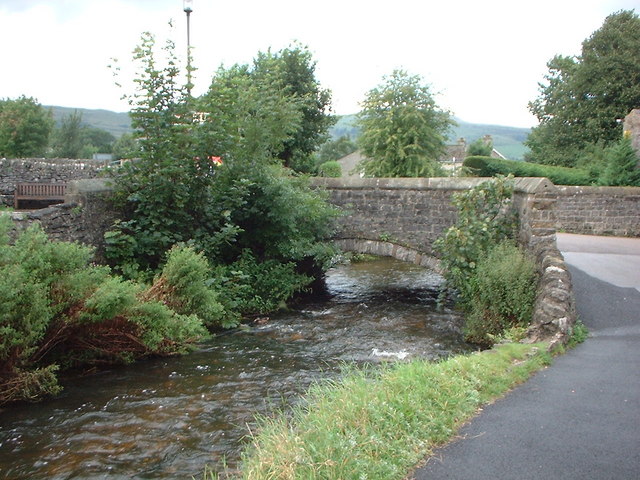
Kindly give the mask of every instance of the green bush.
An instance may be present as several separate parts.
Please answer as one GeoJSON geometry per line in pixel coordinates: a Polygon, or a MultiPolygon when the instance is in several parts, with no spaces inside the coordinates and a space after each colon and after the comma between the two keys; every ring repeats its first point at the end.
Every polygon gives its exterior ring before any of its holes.
{"type": "Polygon", "coordinates": [[[529,324],[536,296],[537,282],[537,273],[534,261],[511,242],[502,242],[491,249],[487,255],[478,262],[473,278],[471,292],[471,300],[468,304],[468,312],[465,325],[465,337],[470,342],[483,345],[491,345],[495,338],[511,327],[523,327],[529,324]]]}
{"type": "Polygon", "coordinates": [[[606,167],[599,180],[599,185],[620,186],[640,186],[640,168],[637,166],[640,160],[632,145],[630,138],[625,137],[621,141],[606,150],[606,167]]]}
{"type": "Polygon", "coordinates": [[[176,245],[169,251],[167,261],[162,270],[146,294],[146,298],[151,298],[161,301],[177,313],[184,315],[196,315],[209,327],[213,328],[222,327],[231,327],[237,324],[235,316],[226,312],[224,307],[218,300],[218,294],[211,286],[211,268],[205,256],[201,253],[197,253],[194,248],[182,245],[176,245]]]}
{"type": "MultiPolygon", "coordinates": [[[[8,243],[8,232],[12,222],[0,216],[0,290],[2,297],[0,304],[0,404],[18,400],[34,400],[59,391],[56,373],[58,368],[126,362],[150,355],[168,355],[185,351],[197,340],[208,335],[197,315],[181,315],[153,298],[145,298],[146,287],[110,274],[108,267],[90,265],[91,249],[77,244],[49,241],[38,225],[34,225],[18,236],[13,246],[8,243]]],[[[180,292],[185,304],[197,306],[202,304],[202,299],[190,299],[189,295],[197,296],[198,292],[179,283],[175,290],[180,292]]],[[[187,269],[182,271],[188,280],[195,280],[187,269]]]]}
{"type": "Polygon", "coordinates": [[[587,171],[575,168],[561,167],[524,162],[509,160],[497,159],[489,157],[477,156],[470,156],[465,159],[463,166],[468,168],[474,175],[482,177],[492,177],[498,175],[512,175],[516,177],[545,177],[551,180],[554,184],[561,185],[591,185],[595,180],[587,171]]]}
{"type": "Polygon", "coordinates": [[[340,164],[336,161],[327,161],[318,167],[319,176],[326,177],[331,177],[338,178],[342,176],[342,168],[340,164]]]}
{"type": "Polygon", "coordinates": [[[471,297],[472,278],[478,263],[492,247],[503,240],[514,236],[516,220],[510,206],[513,189],[511,178],[506,177],[497,177],[467,191],[454,194],[452,202],[458,211],[458,218],[455,225],[449,228],[434,243],[434,247],[440,256],[447,287],[458,291],[460,303],[464,305],[470,301],[471,297]]]}
{"type": "Polygon", "coordinates": [[[294,294],[304,290],[312,281],[312,277],[296,272],[296,264],[292,262],[286,263],[270,260],[259,262],[249,250],[245,250],[239,259],[231,265],[218,266],[214,271],[212,286],[219,292],[221,301],[230,310],[245,314],[264,314],[282,307],[285,301],[294,294]]]}

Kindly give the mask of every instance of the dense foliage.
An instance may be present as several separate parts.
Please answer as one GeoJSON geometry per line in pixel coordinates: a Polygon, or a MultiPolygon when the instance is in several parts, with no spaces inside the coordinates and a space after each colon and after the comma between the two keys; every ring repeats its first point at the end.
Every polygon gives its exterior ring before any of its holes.
{"type": "Polygon", "coordinates": [[[329,138],[328,130],[335,122],[335,118],[329,114],[331,99],[331,91],[322,88],[315,76],[315,63],[308,48],[295,44],[276,53],[269,51],[265,53],[260,52],[254,61],[254,65],[251,75],[256,79],[270,79],[276,88],[282,92],[286,98],[295,101],[296,109],[299,115],[299,121],[280,149],[275,156],[281,160],[285,166],[296,171],[310,173],[313,169],[313,153],[329,138]]]}
{"type": "Polygon", "coordinates": [[[397,69],[389,76],[385,76],[381,85],[369,91],[362,105],[363,109],[358,116],[358,126],[362,129],[358,144],[365,158],[359,167],[368,177],[420,177],[439,176],[441,172],[438,160],[444,152],[447,133],[453,122],[449,113],[438,108],[428,85],[423,84],[422,78],[397,69]]]}
{"type": "Polygon", "coordinates": [[[561,185],[589,185],[593,183],[595,179],[588,171],[576,168],[572,168],[538,164],[526,162],[498,159],[484,156],[472,156],[466,158],[463,165],[468,168],[466,170],[476,176],[483,177],[492,177],[498,175],[512,175],[516,177],[545,177],[550,179],[554,184],[561,185]]]}
{"type": "Polygon", "coordinates": [[[605,164],[606,166],[600,177],[599,182],[600,185],[618,186],[640,186],[640,167],[639,169],[640,159],[633,147],[630,138],[623,138],[617,143],[608,148],[606,152],[605,164]]]}
{"type": "Polygon", "coordinates": [[[328,161],[318,166],[318,172],[319,176],[327,177],[331,177],[338,178],[342,176],[342,168],[340,164],[336,161],[328,161]]]}
{"type": "Polygon", "coordinates": [[[0,290],[4,299],[0,303],[0,404],[17,400],[36,400],[44,395],[57,393],[60,389],[56,375],[57,369],[127,362],[149,355],[170,355],[183,352],[194,342],[207,335],[203,322],[216,322],[221,308],[213,295],[203,296],[200,291],[207,289],[202,271],[207,261],[188,248],[177,248],[171,252],[166,267],[150,286],[132,282],[111,274],[109,268],[91,264],[92,249],[77,244],[49,241],[37,224],[19,235],[14,244],[9,244],[8,233],[11,223],[10,216],[0,216],[0,290]],[[176,272],[175,263],[180,263],[180,270],[176,272]]]}
{"type": "Polygon", "coordinates": [[[16,99],[0,99],[0,157],[12,158],[39,157],[44,156],[48,145],[50,132],[53,128],[53,121],[50,112],[46,111],[35,99],[23,96],[16,99]]]}
{"type": "Polygon", "coordinates": [[[586,146],[601,142],[606,146],[617,141],[623,133],[618,120],[623,118],[640,104],[640,19],[634,11],[620,11],[607,17],[602,26],[583,42],[581,54],[576,57],[556,56],[548,62],[549,73],[545,77],[545,83],[540,85],[540,96],[529,105],[530,110],[539,120],[541,124],[533,129],[526,143],[531,149],[530,159],[535,162],[569,167],[578,165],[586,146]]]}
{"type": "Polygon", "coordinates": [[[356,151],[357,149],[357,144],[348,136],[341,136],[335,140],[329,141],[321,146],[317,153],[317,163],[322,164],[326,162],[339,160],[343,157],[356,151]]]}
{"type": "MultiPolygon", "coordinates": [[[[139,160],[125,165],[116,176],[116,201],[124,216],[106,236],[107,254],[121,272],[131,277],[149,277],[164,263],[166,253],[175,243],[186,242],[204,254],[212,266],[208,280],[220,293],[228,323],[240,313],[260,312],[273,308],[310,283],[312,276],[331,255],[331,250],[323,242],[331,232],[331,221],[337,214],[308,184],[306,178],[293,176],[277,155],[297,133],[302,116],[297,95],[287,96],[276,72],[257,75],[247,66],[235,66],[227,70],[219,70],[208,92],[199,99],[193,99],[179,82],[179,71],[170,42],[163,49],[169,60],[159,68],[154,38],[147,33],[135,54],[143,69],[137,81],[139,90],[132,100],[132,122],[142,146],[139,160]]],[[[270,62],[280,57],[270,55],[270,62]]]]}
{"type": "Polygon", "coordinates": [[[111,153],[113,145],[116,140],[114,136],[103,130],[84,125],[82,121],[82,114],[76,111],[62,118],[60,125],[53,131],[53,137],[51,141],[51,156],[61,158],[69,158],[73,159],[82,158],[91,158],[94,153],[111,153]]]}
{"type": "Polygon", "coordinates": [[[490,345],[506,331],[513,327],[526,327],[530,323],[537,290],[537,273],[535,263],[529,256],[511,242],[501,242],[489,250],[478,262],[471,282],[470,295],[465,322],[465,338],[470,342],[482,345],[490,345]]]}
{"type": "Polygon", "coordinates": [[[493,150],[493,141],[487,141],[483,138],[479,138],[468,146],[467,151],[467,156],[481,156],[490,157],[493,150]]]}
{"type": "Polygon", "coordinates": [[[537,285],[537,280],[534,265],[516,246],[507,242],[515,236],[515,217],[510,207],[510,203],[513,190],[511,178],[497,177],[467,191],[455,194],[452,200],[458,211],[458,220],[433,245],[440,254],[447,288],[455,290],[458,296],[459,304],[466,313],[465,335],[468,340],[483,345],[490,345],[498,334],[508,327],[521,326],[529,322],[537,285]]]}

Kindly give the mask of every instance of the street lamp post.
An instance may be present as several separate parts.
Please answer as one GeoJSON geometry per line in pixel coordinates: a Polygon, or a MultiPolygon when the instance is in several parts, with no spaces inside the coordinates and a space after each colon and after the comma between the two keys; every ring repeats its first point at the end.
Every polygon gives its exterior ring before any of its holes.
{"type": "Polygon", "coordinates": [[[188,95],[191,96],[191,62],[190,39],[190,15],[193,10],[193,0],[183,0],[183,9],[186,14],[187,24],[187,87],[188,95]]]}

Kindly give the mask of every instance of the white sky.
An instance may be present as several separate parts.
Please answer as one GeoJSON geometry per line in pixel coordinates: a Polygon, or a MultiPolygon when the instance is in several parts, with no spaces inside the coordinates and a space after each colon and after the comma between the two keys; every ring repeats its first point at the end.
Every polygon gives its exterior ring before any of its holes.
{"type": "MultiPolygon", "coordinates": [[[[316,75],[324,87],[332,91],[335,114],[356,113],[367,91],[379,84],[384,76],[397,67],[422,76],[437,94],[437,103],[464,121],[527,127],[537,123],[526,107],[538,94],[538,85],[546,71],[546,62],[556,54],[578,54],[581,42],[602,25],[606,16],[619,10],[637,8],[639,0],[441,0],[323,0],[194,0],[191,28],[195,72],[195,95],[206,91],[214,71],[222,64],[249,63],[259,51],[280,50],[296,40],[309,47],[317,63],[316,75]]],[[[120,95],[134,92],[130,78],[123,74],[124,91],[116,87],[108,66],[114,56],[127,67],[142,32],[151,31],[160,39],[169,36],[176,42],[178,54],[186,53],[186,17],[181,0],[0,0],[0,98],[35,97],[41,104],[126,111],[128,107],[120,95]],[[174,29],[167,25],[173,19],[174,29]]]]}

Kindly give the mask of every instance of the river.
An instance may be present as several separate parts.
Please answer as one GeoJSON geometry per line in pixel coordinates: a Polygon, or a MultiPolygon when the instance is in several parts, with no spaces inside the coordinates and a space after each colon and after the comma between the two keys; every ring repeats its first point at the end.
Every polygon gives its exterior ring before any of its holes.
{"type": "Polygon", "coordinates": [[[344,363],[374,363],[423,357],[434,359],[471,350],[461,337],[461,317],[450,309],[436,310],[435,305],[441,277],[421,267],[386,258],[373,261],[340,266],[327,273],[328,296],[303,303],[299,307],[210,340],[193,353],[182,357],[149,360],[66,381],[64,391],[59,397],[36,404],[10,407],[0,412],[0,478],[16,479],[183,478],[199,477],[205,464],[216,465],[224,458],[232,469],[238,461],[239,451],[256,414],[266,414],[296,401],[312,382],[338,375],[344,363]]]}

